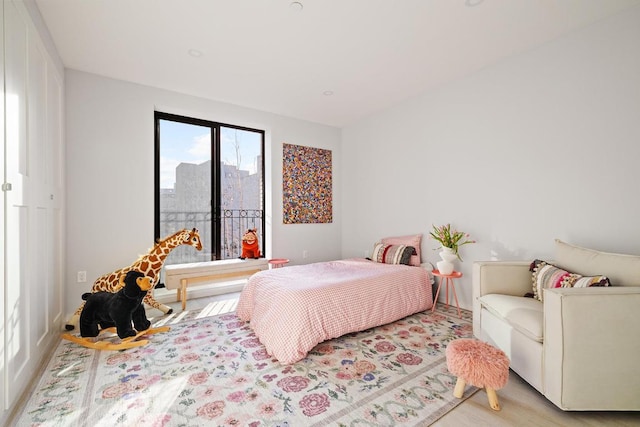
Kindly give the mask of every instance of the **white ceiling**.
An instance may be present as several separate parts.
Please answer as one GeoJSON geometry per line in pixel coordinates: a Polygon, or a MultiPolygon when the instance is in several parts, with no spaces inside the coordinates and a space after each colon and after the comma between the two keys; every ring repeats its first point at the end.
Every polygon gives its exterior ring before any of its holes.
{"type": "Polygon", "coordinates": [[[66,68],[74,69],[334,126],[340,127],[430,89],[474,72],[507,57],[532,48],[611,15],[640,4],[640,0],[299,0],[303,10],[295,10],[290,0],[35,0],[66,68]],[[202,52],[198,58],[189,55],[190,49],[202,52]]]}

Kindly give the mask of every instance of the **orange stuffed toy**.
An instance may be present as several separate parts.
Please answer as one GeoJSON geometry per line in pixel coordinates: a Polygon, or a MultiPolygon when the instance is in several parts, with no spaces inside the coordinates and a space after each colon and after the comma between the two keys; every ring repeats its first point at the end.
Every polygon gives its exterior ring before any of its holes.
{"type": "Polygon", "coordinates": [[[242,251],[240,259],[251,258],[257,259],[260,258],[260,251],[257,236],[257,229],[253,228],[255,229],[250,229],[243,235],[242,240],[242,251]]]}

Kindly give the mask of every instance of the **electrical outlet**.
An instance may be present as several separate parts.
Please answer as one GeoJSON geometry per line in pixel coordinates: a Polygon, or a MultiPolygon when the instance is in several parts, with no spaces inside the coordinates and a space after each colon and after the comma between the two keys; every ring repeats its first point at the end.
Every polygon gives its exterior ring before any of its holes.
{"type": "Polygon", "coordinates": [[[78,271],[77,274],[77,281],[78,283],[82,283],[86,282],[87,278],[86,271],[78,271]]]}
{"type": "Polygon", "coordinates": [[[308,252],[305,248],[305,250],[303,250],[302,255],[303,259],[306,259],[308,256],[308,252]]]}

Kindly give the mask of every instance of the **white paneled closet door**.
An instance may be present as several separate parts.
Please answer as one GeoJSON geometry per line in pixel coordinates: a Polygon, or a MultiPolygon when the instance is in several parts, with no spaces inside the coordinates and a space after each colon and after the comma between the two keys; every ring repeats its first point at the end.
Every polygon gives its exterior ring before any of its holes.
{"type": "Polygon", "coordinates": [[[41,363],[58,340],[63,321],[64,245],[64,194],[63,77],[54,64],[22,1],[3,1],[0,7],[0,59],[0,85],[2,89],[0,122],[4,143],[0,158],[3,174],[0,244],[0,318],[2,322],[0,328],[0,425],[33,378],[41,363]]]}
{"type": "MultiPolygon", "coordinates": [[[[0,206],[0,321],[4,327],[5,312],[4,289],[6,288],[5,283],[5,271],[4,267],[5,263],[5,211],[6,193],[3,188],[0,206]]],[[[5,355],[5,343],[4,334],[0,334],[0,414],[3,414],[5,409],[8,408],[7,395],[5,387],[6,381],[5,381],[7,369],[5,355]]],[[[0,124],[0,131],[3,136],[5,135],[5,117],[4,60],[4,55],[0,53],[0,84],[0,124]]],[[[3,139],[3,145],[0,150],[0,167],[2,171],[1,179],[3,187],[6,182],[5,154],[4,137],[3,139]]],[[[0,46],[4,46],[4,7],[0,5],[0,46]]]]}
{"type": "MultiPolygon", "coordinates": [[[[46,257],[48,261],[45,287],[48,289],[47,302],[47,324],[61,327],[64,321],[64,306],[63,302],[64,288],[64,254],[66,249],[64,234],[65,227],[64,208],[65,201],[64,194],[65,177],[63,168],[65,155],[64,148],[63,121],[63,85],[62,78],[53,70],[51,66],[47,66],[46,134],[46,145],[45,158],[47,159],[45,167],[43,200],[47,205],[47,243],[46,257]]],[[[58,330],[52,332],[57,335],[58,330]]]]}
{"type": "Polygon", "coordinates": [[[44,194],[48,188],[42,186],[46,172],[46,155],[47,147],[45,139],[46,113],[46,61],[42,53],[34,42],[28,37],[27,44],[27,118],[27,156],[29,183],[28,193],[25,198],[28,211],[28,255],[27,266],[32,265],[39,260],[45,264],[35,268],[28,268],[28,279],[32,285],[28,291],[28,299],[30,343],[40,342],[45,336],[48,330],[47,299],[51,292],[47,285],[50,285],[47,256],[49,241],[47,221],[47,201],[44,194]]]}
{"type": "Polygon", "coordinates": [[[29,306],[32,302],[29,294],[32,270],[29,266],[30,254],[35,250],[30,245],[34,212],[31,205],[33,196],[30,185],[33,166],[30,162],[30,148],[27,136],[27,98],[26,94],[27,76],[27,25],[13,3],[4,1],[5,47],[5,72],[6,182],[11,184],[11,191],[6,191],[5,266],[5,324],[6,390],[7,402],[10,406],[17,397],[14,392],[24,388],[23,381],[30,379],[28,370],[30,354],[29,326],[31,310],[29,306]]]}

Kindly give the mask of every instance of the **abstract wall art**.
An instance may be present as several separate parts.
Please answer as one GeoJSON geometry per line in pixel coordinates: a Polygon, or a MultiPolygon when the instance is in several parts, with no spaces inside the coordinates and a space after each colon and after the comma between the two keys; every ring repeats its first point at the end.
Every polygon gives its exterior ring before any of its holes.
{"type": "Polygon", "coordinates": [[[295,145],[283,143],[283,224],[320,223],[332,223],[332,154],[331,150],[295,145]]]}

